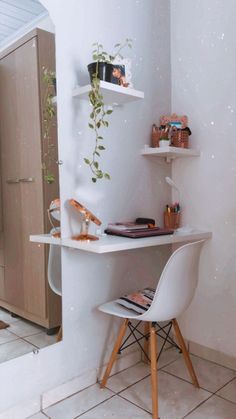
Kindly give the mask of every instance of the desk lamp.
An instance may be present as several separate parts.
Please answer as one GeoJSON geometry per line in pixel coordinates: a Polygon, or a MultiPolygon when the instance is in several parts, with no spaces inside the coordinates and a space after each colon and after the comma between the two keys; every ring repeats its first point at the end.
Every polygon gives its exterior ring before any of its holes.
{"type": "Polygon", "coordinates": [[[178,204],[180,201],[180,191],[179,189],[173,180],[169,177],[165,177],[165,180],[169,185],[170,186],[175,189],[178,193],[178,204]]]}
{"type": "Polygon", "coordinates": [[[48,211],[48,216],[50,223],[51,224],[53,228],[52,227],[51,233],[53,237],[60,238],[61,236],[61,232],[60,227],[55,227],[54,223],[52,219],[52,218],[60,222],[61,215],[60,208],[60,199],[58,198],[51,202],[48,211]]]}
{"type": "MultiPolygon", "coordinates": [[[[180,196],[181,196],[179,188],[177,186],[173,180],[169,177],[165,177],[166,182],[173,188],[178,192],[178,204],[180,201],[180,196]]],[[[178,228],[179,233],[180,231],[185,233],[189,233],[193,231],[193,230],[190,226],[186,225],[180,228],[178,228]]]]}
{"type": "Polygon", "coordinates": [[[94,241],[99,239],[97,236],[91,235],[88,232],[90,221],[93,221],[96,225],[100,226],[101,225],[101,221],[84,206],[77,201],[73,199],[70,199],[69,202],[81,215],[82,217],[82,221],[80,234],[72,237],[73,240],[84,241],[94,241]]]}

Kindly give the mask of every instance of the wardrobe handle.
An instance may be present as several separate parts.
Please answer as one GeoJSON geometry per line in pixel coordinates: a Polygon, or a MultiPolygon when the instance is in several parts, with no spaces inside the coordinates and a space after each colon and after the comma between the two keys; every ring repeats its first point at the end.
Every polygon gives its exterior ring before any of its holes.
{"type": "Polygon", "coordinates": [[[20,179],[18,178],[11,178],[6,180],[7,183],[12,184],[19,183],[20,181],[20,179]]]}
{"type": "Polygon", "coordinates": [[[28,183],[26,182],[30,183],[35,181],[35,179],[31,177],[27,178],[21,178],[20,177],[19,182],[28,183]]]}

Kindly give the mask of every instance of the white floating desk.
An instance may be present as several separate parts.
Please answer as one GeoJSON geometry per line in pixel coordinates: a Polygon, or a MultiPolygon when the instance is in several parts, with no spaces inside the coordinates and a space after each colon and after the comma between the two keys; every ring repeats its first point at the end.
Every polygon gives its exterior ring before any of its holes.
{"type": "Polygon", "coordinates": [[[69,238],[64,238],[60,239],[54,238],[48,234],[36,235],[30,235],[30,241],[32,242],[48,244],[53,244],[84,251],[101,254],[143,248],[151,247],[170,244],[189,242],[204,239],[208,239],[212,237],[212,233],[210,232],[198,230],[194,230],[188,233],[180,233],[176,232],[172,235],[157,236],[151,237],[134,239],[116,236],[106,235],[100,236],[98,241],[90,242],[76,241],[69,238]]]}

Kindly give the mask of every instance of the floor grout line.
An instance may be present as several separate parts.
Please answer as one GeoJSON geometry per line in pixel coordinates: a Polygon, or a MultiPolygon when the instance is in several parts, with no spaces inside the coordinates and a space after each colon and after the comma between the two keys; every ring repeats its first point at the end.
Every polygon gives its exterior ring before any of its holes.
{"type": "MultiPolygon", "coordinates": [[[[226,386],[231,382],[236,379],[235,378],[235,377],[221,387],[211,394],[211,396],[202,402],[195,408],[187,414],[187,416],[184,416],[183,419],[187,418],[188,415],[195,411],[196,410],[202,405],[206,402],[211,398],[214,396],[221,398],[224,400],[225,400],[232,403],[232,404],[236,404],[236,401],[235,403],[218,395],[217,394],[218,390],[219,391],[226,386]]],[[[209,362],[211,362],[210,360],[209,362]]],[[[207,389],[206,391],[208,391],[207,389]]]]}
{"type": "Polygon", "coordinates": [[[75,419],[76,419],[89,412],[95,408],[96,408],[101,405],[110,400],[116,396],[117,395],[113,392],[114,394],[105,400],[101,402],[96,405],[95,405],[86,411],[82,413],[75,417],[72,418],[75,419]]]}
{"type": "MultiPolygon", "coordinates": [[[[42,412],[45,414],[44,410],[48,409],[74,396],[77,394],[81,393],[81,392],[86,390],[100,383],[97,382],[95,383],[90,385],[80,390],[75,392],[76,393],[73,393],[66,397],[54,403],[49,406],[48,406],[44,409],[42,407],[42,412]]],[[[110,397],[112,397],[117,394],[115,392],[109,389],[107,389],[113,393],[113,396],[110,397]]],[[[84,413],[86,413],[85,411],[84,413]]]]}
{"type": "MultiPolygon", "coordinates": [[[[115,392],[116,395],[121,395],[119,394],[126,390],[137,384],[143,380],[149,377],[150,375],[150,373],[149,373],[137,381],[129,385],[123,389],[117,392],[115,392]]],[[[114,390],[112,390],[108,387],[106,386],[107,389],[112,391],[114,392],[114,390]]]]}
{"type": "MultiPolygon", "coordinates": [[[[216,391],[212,392],[212,391],[201,386],[200,387],[201,389],[210,393],[213,395],[214,395],[219,391],[226,386],[232,381],[236,378],[235,376],[233,379],[231,379],[221,387],[219,387],[216,391]]],[[[178,376],[168,371],[163,370],[162,372],[163,372],[181,380],[190,384],[193,385],[191,381],[178,376]]]]}
{"type": "Polygon", "coordinates": [[[42,411],[40,411],[45,417],[46,418],[51,419],[49,416],[42,411]]]}
{"type": "Polygon", "coordinates": [[[202,405],[214,396],[214,394],[211,394],[208,398],[201,402],[194,408],[187,413],[182,419],[184,419],[188,417],[189,415],[195,411],[202,405]]]}
{"type": "MultiPolygon", "coordinates": [[[[111,389],[107,385],[104,387],[113,393],[109,398],[95,405],[86,411],[75,417],[74,419],[76,419],[80,417],[86,413],[92,410],[110,400],[116,396],[119,397],[134,406],[149,414],[150,412],[137,405],[131,401],[123,397],[121,393],[129,389],[150,376],[150,372],[148,374],[121,390],[117,392],[111,389]]],[[[209,393],[209,397],[208,397],[185,415],[182,419],[187,418],[192,412],[196,411],[199,407],[205,403],[214,396],[218,397],[233,404],[236,404],[236,402],[233,402],[217,394],[219,391],[235,380],[236,377],[234,377],[231,379],[221,387],[214,392],[211,391],[203,387],[199,387],[203,390],[209,393]]],[[[160,371],[181,380],[182,381],[192,385],[190,381],[164,370],[168,366],[180,359],[178,358],[169,362],[158,369],[160,371]]],[[[47,408],[54,406],[75,395],[95,385],[93,384],[89,386],[76,392],[57,402],[52,405],[48,406],[47,408]]],[[[110,378],[111,378],[140,364],[145,364],[142,359],[135,364],[129,367],[125,368],[125,369],[114,374],[110,378]]],[[[221,365],[193,354],[191,355],[201,359],[212,364],[218,365],[229,370],[236,372],[230,368],[225,367],[221,365]]],[[[45,416],[45,417],[50,418],[42,409],[41,411],[45,416]]]]}
{"type": "MultiPolygon", "coordinates": [[[[133,365],[127,367],[122,370],[115,373],[109,376],[109,378],[111,378],[127,370],[136,366],[140,363],[144,361],[140,360],[133,365]]],[[[99,382],[100,381],[102,380],[97,380],[98,384],[99,382]]]]}
{"type": "Polygon", "coordinates": [[[221,367],[229,370],[235,373],[235,379],[236,377],[236,370],[232,368],[227,367],[214,361],[212,361],[208,359],[201,357],[198,355],[194,354],[190,352],[190,354],[189,352],[190,356],[192,356],[202,360],[210,363],[221,367]]]}
{"type": "Polygon", "coordinates": [[[230,383],[235,380],[235,376],[234,378],[230,379],[228,382],[221,386],[218,390],[213,393],[214,394],[215,394],[219,391],[223,389],[225,387],[230,383]]]}
{"type": "MultiPolygon", "coordinates": [[[[194,384],[190,381],[192,380],[188,380],[178,376],[168,371],[162,370],[162,372],[174,377],[181,380],[181,381],[185,381],[184,382],[192,385],[194,384]]],[[[199,386],[199,388],[207,392],[213,394],[211,395],[216,394],[211,391],[203,387],[199,386]]]]}
{"type": "Polygon", "coordinates": [[[122,396],[123,395],[117,394],[117,396],[126,401],[132,405],[134,405],[136,407],[149,414],[152,415],[152,412],[149,411],[143,408],[131,401],[122,396]]]}
{"type": "Polygon", "coordinates": [[[226,398],[222,396],[217,394],[216,392],[215,394],[212,394],[215,396],[221,399],[230,403],[234,405],[236,405],[236,402],[231,401],[233,400],[226,399],[226,398]]]}

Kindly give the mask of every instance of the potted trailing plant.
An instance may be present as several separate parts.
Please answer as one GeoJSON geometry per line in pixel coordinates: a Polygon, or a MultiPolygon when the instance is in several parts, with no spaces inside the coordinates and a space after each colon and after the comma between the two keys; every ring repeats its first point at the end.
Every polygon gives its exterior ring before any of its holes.
{"type": "Polygon", "coordinates": [[[88,65],[88,69],[90,76],[91,84],[96,73],[98,79],[105,81],[124,85],[123,80],[125,76],[125,67],[122,65],[115,64],[116,60],[120,60],[124,58],[121,53],[126,47],[132,48],[132,39],[127,38],[124,43],[119,43],[114,46],[114,54],[108,54],[104,49],[102,44],[96,43],[92,44],[95,48],[93,51],[93,58],[94,62],[93,62],[88,65]],[[119,72],[122,74],[118,75],[118,73],[119,72]]]}
{"type": "Polygon", "coordinates": [[[45,85],[45,90],[43,110],[43,128],[44,126],[43,138],[47,143],[46,151],[44,152],[43,159],[42,167],[44,174],[44,179],[47,183],[52,184],[55,180],[55,175],[51,172],[50,167],[52,162],[56,161],[55,146],[52,142],[51,131],[55,123],[56,110],[52,100],[54,96],[56,89],[56,81],[55,72],[43,67],[43,73],[42,77],[45,85]]]}
{"type": "Polygon", "coordinates": [[[118,84],[124,85],[122,72],[119,68],[123,66],[111,64],[118,58],[122,59],[121,51],[126,47],[132,48],[132,40],[127,38],[123,44],[116,44],[114,47],[115,53],[111,55],[104,51],[102,44],[96,43],[92,45],[96,48],[93,51],[93,58],[94,62],[88,65],[91,82],[91,90],[89,93],[89,100],[92,107],[92,112],[90,113],[89,128],[94,131],[95,139],[95,146],[91,158],[84,158],[84,162],[88,165],[92,173],[92,182],[96,183],[100,179],[110,179],[110,175],[101,169],[98,160],[101,152],[105,150],[104,139],[100,132],[102,128],[107,128],[109,125],[108,117],[112,114],[113,110],[111,107],[106,108],[104,101],[103,96],[100,90],[100,80],[111,82],[114,77],[122,82],[118,84]],[[119,76],[113,73],[118,68],[119,70],[119,76]]]}

